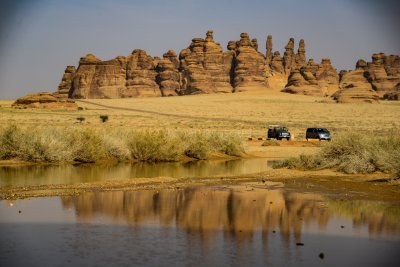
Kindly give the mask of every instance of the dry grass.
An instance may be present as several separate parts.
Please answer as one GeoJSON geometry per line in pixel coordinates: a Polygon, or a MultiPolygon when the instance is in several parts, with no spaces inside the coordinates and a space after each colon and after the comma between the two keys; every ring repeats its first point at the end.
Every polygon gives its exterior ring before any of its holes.
{"type": "Polygon", "coordinates": [[[77,102],[84,109],[75,111],[59,110],[39,110],[27,109],[17,110],[10,107],[12,101],[0,101],[0,124],[13,123],[20,125],[49,125],[62,126],[78,124],[76,118],[81,116],[87,119],[81,123],[96,128],[113,129],[117,128],[134,129],[150,129],[154,130],[162,129],[171,130],[233,132],[240,135],[244,138],[252,136],[257,137],[265,136],[266,126],[270,124],[283,124],[289,128],[295,140],[303,138],[307,127],[317,126],[328,128],[334,134],[350,130],[370,132],[384,132],[394,128],[400,128],[400,102],[391,102],[383,101],[379,104],[349,104],[323,103],[326,98],[292,95],[266,89],[262,91],[228,94],[200,95],[190,96],[155,98],[90,100],[92,102],[103,105],[121,108],[122,109],[113,109],[86,103],[77,102]],[[106,114],[110,117],[108,123],[102,123],[98,116],[106,114]],[[123,110],[125,108],[134,110],[123,110]]]}
{"type": "Polygon", "coordinates": [[[331,142],[326,144],[316,155],[301,155],[300,157],[288,159],[276,165],[275,167],[285,167],[303,169],[321,169],[332,168],[342,172],[350,174],[367,173],[372,173],[378,171],[388,173],[392,173],[398,178],[400,178],[400,131],[393,131],[385,135],[376,136],[372,135],[364,135],[359,133],[351,132],[339,135],[336,139],[331,142]]]}
{"type": "Polygon", "coordinates": [[[210,132],[192,132],[157,130],[135,130],[123,129],[111,130],[99,129],[82,125],[63,127],[41,126],[30,126],[26,127],[11,124],[0,127],[0,160],[16,159],[35,162],[60,162],[64,161],[87,162],[93,162],[110,159],[121,161],[126,160],[132,160],[152,162],[161,161],[179,161],[186,156],[195,159],[207,159],[214,153],[221,153],[231,156],[241,156],[244,151],[241,138],[234,134],[210,132]]]}

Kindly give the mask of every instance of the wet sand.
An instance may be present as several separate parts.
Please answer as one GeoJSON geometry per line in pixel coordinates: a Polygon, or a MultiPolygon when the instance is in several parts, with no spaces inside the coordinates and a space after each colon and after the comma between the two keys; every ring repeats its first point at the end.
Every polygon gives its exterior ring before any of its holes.
{"type": "Polygon", "coordinates": [[[308,171],[304,171],[284,169],[273,169],[268,171],[256,174],[236,176],[219,176],[188,178],[176,178],[166,177],[144,178],[126,179],[86,183],[53,185],[26,186],[16,187],[4,187],[0,188],[0,199],[20,199],[34,197],[57,196],[66,196],[77,195],[86,192],[96,192],[122,190],[126,191],[133,190],[146,190],[179,189],[186,187],[201,186],[221,186],[225,187],[240,186],[244,190],[251,190],[255,188],[272,188],[270,189],[282,188],[293,191],[302,192],[314,192],[330,196],[331,198],[344,199],[375,200],[391,202],[400,202],[400,182],[390,180],[390,175],[378,173],[366,175],[347,175],[330,170],[308,171]]]}

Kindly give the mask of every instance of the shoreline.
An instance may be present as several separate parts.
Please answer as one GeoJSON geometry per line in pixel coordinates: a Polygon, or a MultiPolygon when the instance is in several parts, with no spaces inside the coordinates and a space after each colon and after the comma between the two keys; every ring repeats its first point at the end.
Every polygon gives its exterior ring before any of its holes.
{"type": "Polygon", "coordinates": [[[337,172],[328,169],[315,171],[308,171],[285,169],[271,169],[271,170],[259,173],[248,174],[237,176],[218,176],[187,178],[158,177],[150,178],[137,178],[103,181],[86,183],[30,186],[6,187],[0,188],[0,200],[13,200],[38,197],[71,196],[81,194],[86,192],[117,191],[146,190],[178,190],[183,188],[200,186],[215,187],[225,187],[230,188],[240,186],[245,188],[245,190],[253,190],[254,188],[269,189],[279,189],[300,192],[318,193],[324,195],[337,199],[349,199],[383,201],[396,203],[400,203],[400,183],[397,181],[392,181],[389,174],[378,173],[359,175],[350,175],[337,172]]]}

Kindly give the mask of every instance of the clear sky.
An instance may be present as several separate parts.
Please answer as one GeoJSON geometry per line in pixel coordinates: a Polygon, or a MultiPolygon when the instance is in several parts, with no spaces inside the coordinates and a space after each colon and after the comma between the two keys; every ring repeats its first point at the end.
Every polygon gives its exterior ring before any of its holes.
{"type": "Polygon", "coordinates": [[[99,0],[21,0],[17,1],[3,0],[0,7],[0,99],[13,99],[26,94],[43,91],[55,91],[67,65],[78,65],[79,58],[89,52],[104,60],[110,59],[120,55],[127,55],[137,48],[143,49],[153,56],[160,56],[170,48],[178,52],[189,45],[192,37],[204,37],[208,29],[214,29],[214,38],[226,49],[228,40],[238,40],[241,32],[248,32],[251,38],[258,38],[259,50],[265,54],[265,41],[268,34],[273,35],[273,50],[279,50],[283,55],[284,47],[290,37],[294,37],[297,45],[300,38],[305,39],[307,58],[313,58],[318,62],[324,57],[330,57],[333,64],[337,69],[352,69],[359,58],[370,60],[372,53],[400,54],[399,30],[400,20],[400,3],[395,0],[282,0],[278,1],[246,0],[99,0]]]}

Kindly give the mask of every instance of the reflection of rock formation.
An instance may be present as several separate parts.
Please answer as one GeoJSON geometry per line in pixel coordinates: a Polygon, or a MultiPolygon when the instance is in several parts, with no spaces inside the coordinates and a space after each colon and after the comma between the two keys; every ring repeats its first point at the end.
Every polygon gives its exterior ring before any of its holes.
{"type": "Polygon", "coordinates": [[[273,230],[280,231],[283,239],[288,242],[292,233],[296,239],[300,239],[301,235],[302,224],[306,224],[316,220],[322,228],[326,225],[330,215],[322,210],[318,203],[315,196],[298,194],[296,193],[284,194],[279,191],[256,190],[246,191],[222,190],[212,190],[205,188],[189,188],[184,190],[167,190],[159,192],[145,191],[117,192],[88,193],[75,197],[63,197],[63,206],[75,208],[79,219],[83,221],[91,221],[95,214],[106,214],[117,220],[125,220],[132,225],[140,225],[153,220],[159,221],[163,225],[176,224],[190,232],[194,231],[202,233],[203,237],[208,238],[212,236],[212,232],[216,230],[222,230],[230,233],[240,239],[251,238],[255,230],[262,230],[266,235],[273,230]]]}
{"type": "Polygon", "coordinates": [[[79,221],[90,222],[98,215],[106,215],[118,222],[126,221],[133,226],[145,225],[151,222],[157,222],[162,226],[172,226],[176,225],[191,233],[196,232],[201,234],[203,238],[208,239],[213,237],[214,231],[221,230],[231,235],[240,241],[245,241],[251,239],[256,231],[261,231],[266,241],[273,230],[278,231],[285,242],[289,242],[292,236],[297,240],[301,240],[302,228],[306,225],[317,223],[318,227],[325,228],[333,215],[352,219],[355,227],[368,226],[370,234],[377,235],[399,232],[398,210],[376,204],[360,201],[338,201],[328,202],[329,209],[320,205],[320,197],[315,195],[295,193],[283,193],[277,190],[254,189],[248,190],[236,190],[232,189],[220,190],[205,188],[187,188],[183,190],[143,191],[89,192],[75,197],[62,197],[62,201],[65,208],[75,208],[79,221]]]}

